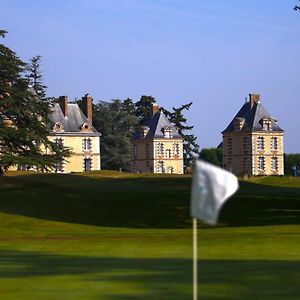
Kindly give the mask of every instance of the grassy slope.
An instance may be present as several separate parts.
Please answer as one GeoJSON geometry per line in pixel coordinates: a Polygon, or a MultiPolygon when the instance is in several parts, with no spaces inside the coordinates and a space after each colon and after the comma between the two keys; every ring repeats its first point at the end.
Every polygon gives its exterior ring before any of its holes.
{"type": "MultiPolygon", "coordinates": [[[[0,179],[0,294],[3,299],[60,299],[99,299],[104,300],[139,299],[191,299],[191,275],[192,235],[189,214],[189,200],[190,176],[139,176],[109,172],[102,172],[85,175],[48,175],[6,176],[0,179]]],[[[199,280],[200,299],[299,299],[300,264],[299,259],[300,242],[299,238],[300,220],[300,180],[291,178],[260,178],[241,183],[241,191],[225,205],[221,215],[221,226],[214,228],[201,226],[199,232],[199,280]]]]}

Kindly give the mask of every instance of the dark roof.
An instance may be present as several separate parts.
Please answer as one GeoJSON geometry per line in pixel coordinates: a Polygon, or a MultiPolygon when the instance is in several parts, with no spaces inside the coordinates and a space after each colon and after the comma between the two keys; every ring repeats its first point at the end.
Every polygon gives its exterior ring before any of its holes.
{"type": "MultiPolygon", "coordinates": [[[[155,113],[152,117],[146,118],[141,124],[141,128],[145,127],[146,131],[148,128],[148,131],[145,137],[142,138],[164,138],[164,136],[163,129],[167,127],[172,130],[172,138],[181,138],[181,137],[176,128],[168,119],[165,114],[161,111],[155,113]]],[[[142,137],[140,132],[136,132],[133,137],[134,139],[138,139],[142,137]]]]}
{"type": "Polygon", "coordinates": [[[245,131],[264,131],[263,126],[262,120],[266,118],[271,121],[270,131],[284,131],[278,125],[276,120],[270,116],[260,102],[256,102],[251,106],[250,101],[244,103],[242,107],[227,127],[222,133],[232,132],[245,131]],[[243,122],[241,129],[236,128],[234,124],[235,120],[243,122]]]}
{"type": "Polygon", "coordinates": [[[100,135],[100,133],[93,127],[92,126],[92,131],[88,132],[81,132],[81,127],[84,123],[88,123],[88,120],[79,107],[76,103],[68,103],[67,106],[67,116],[65,117],[59,104],[55,103],[51,108],[51,112],[49,116],[48,116],[53,125],[56,123],[60,123],[64,126],[64,131],[62,132],[57,132],[58,134],[71,133],[86,134],[100,135]]]}

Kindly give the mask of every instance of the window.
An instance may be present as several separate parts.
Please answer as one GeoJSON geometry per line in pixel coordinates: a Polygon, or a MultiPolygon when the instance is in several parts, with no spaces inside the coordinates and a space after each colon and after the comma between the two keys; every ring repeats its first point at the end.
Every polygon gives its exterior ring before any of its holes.
{"type": "Polygon", "coordinates": [[[271,166],[272,170],[276,170],[277,172],[278,168],[278,161],[277,157],[272,157],[271,160],[271,166]]]}
{"type": "Polygon", "coordinates": [[[164,153],[164,144],[162,143],[158,143],[157,146],[157,154],[159,155],[163,155],[164,153]]]}
{"type": "Polygon", "coordinates": [[[56,138],[54,141],[56,144],[57,145],[59,146],[63,146],[63,139],[61,138],[56,138]]]}
{"type": "Polygon", "coordinates": [[[90,171],[91,170],[92,162],[90,158],[85,158],[84,161],[84,171],[90,171]]]}
{"type": "Polygon", "coordinates": [[[260,171],[264,171],[265,165],[265,161],[264,157],[259,157],[258,164],[258,168],[260,171]]]}
{"type": "Polygon", "coordinates": [[[179,145],[180,144],[177,143],[173,144],[173,149],[174,155],[179,155],[180,153],[179,145]]]}
{"type": "Polygon", "coordinates": [[[262,120],[262,124],[263,130],[269,131],[272,130],[272,120],[270,118],[266,118],[262,120]]]}
{"type": "Polygon", "coordinates": [[[149,128],[148,126],[141,126],[140,131],[140,136],[144,138],[148,134],[149,128]]]}
{"type": "Polygon", "coordinates": [[[259,150],[263,150],[264,148],[264,137],[258,137],[257,140],[257,149],[259,150]]]}
{"type": "Polygon", "coordinates": [[[232,138],[228,138],[227,141],[227,145],[226,150],[227,148],[227,153],[228,155],[232,155],[232,150],[233,146],[231,145],[233,145],[232,140],[232,138]]]}
{"type": "Polygon", "coordinates": [[[146,144],[146,159],[149,159],[150,157],[150,144],[146,144]]]}
{"type": "Polygon", "coordinates": [[[171,158],[171,151],[172,150],[168,149],[166,151],[166,156],[167,158],[171,158]]]}
{"type": "Polygon", "coordinates": [[[163,133],[165,138],[172,138],[172,129],[173,128],[167,127],[163,129],[163,133]]]}
{"type": "Polygon", "coordinates": [[[244,118],[238,118],[240,117],[234,119],[234,128],[237,130],[241,130],[244,124],[245,120],[244,118]]]}
{"type": "Polygon", "coordinates": [[[63,171],[63,162],[61,161],[57,163],[56,162],[55,169],[55,173],[62,173],[63,171]]]}
{"type": "Polygon", "coordinates": [[[278,146],[277,139],[277,137],[272,137],[271,140],[271,150],[277,150],[278,146]]]}
{"type": "Polygon", "coordinates": [[[89,138],[84,138],[83,141],[83,149],[86,150],[91,150],[91,139],[89,138]]]}
{"type": "Polygon", "coordinates": [[[133,145],[133,156],[135,160],[137,157],[137,145],[133,145]]]}
{"type": "Polygon", "coordinates": [[[164,173],[165,172],[164,169],[164,162],[163,161],[159,161],[157,164],[157,172],[160,173],[164,173]]]}
{"type": "Polygon", "coordinates": [[[251,145],[250,138],[248,137],[244,137],[243,140],[243,151],[244,155],[246,155],[250,154],[251,150],[251,145]]]}

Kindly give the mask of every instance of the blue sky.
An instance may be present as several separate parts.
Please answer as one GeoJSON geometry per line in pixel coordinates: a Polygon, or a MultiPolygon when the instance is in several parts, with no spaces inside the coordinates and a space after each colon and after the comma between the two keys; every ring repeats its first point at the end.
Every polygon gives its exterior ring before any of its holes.
{"type": "Polygon", "coordinates": [[[187,115],[189,123],[195,126],[194,131],[201,147],[216,147],[221,140],[221,133],[242,105],[246,96],[250,93],[260,93],[262,103],[270,114],[278,120],[281,127],[285,129],[285,152],[290,153],[300,152],[300,140],[299,136],[300,122],[300,103],[299,90],[300,68],[300,12],[296,12],[291,8],[299,2],[295,0],[226,0],[50,0],[11,0],[1,3],[1,28],[10,32],[4,42],[17,52],[21,58],[27,61],[33,56],[41,55],[44,74],[44,82],[48,87],[48,96],[68,95],[70,100],[88,93],[92,95],[95,101],[116,98],[124,99],[128,97],[138,100],[142,94],[154,96],[159,104],[169,109],[193,100],[193,105],[187,115]]]}

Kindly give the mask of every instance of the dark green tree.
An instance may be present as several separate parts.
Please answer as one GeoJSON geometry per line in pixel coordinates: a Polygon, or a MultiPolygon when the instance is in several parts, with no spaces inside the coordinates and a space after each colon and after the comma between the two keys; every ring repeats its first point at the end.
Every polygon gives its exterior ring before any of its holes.
{"type": "MultiPolygon", "coordinates": [[[[34,93],[28,87],[28,80],[24,75],[26,68],[26,64],[17,56],[15,52],[3,44],[0,44],[0,147],[1,151],[0,160],[0,174],[3,174],[9,167],[23,165],[33,165],[42,170],[47,170],[55,167],[56,163],[70,155],[69,150],[48,140],[47,136],[49,132],[48,121],[49,105],[43,101],[34,93]]],[[[3,39],[7,32],[0,29],[0,35],[3,39]]]]}
{"type": "Polygon", "coordinates": [[[223,165],[223,157],[222,159],[223,153],[223,149],[221,148],[205,148],[201,150],[200,154],[200,158],[217,166],[222,167],[223,165]]]}
{"type": "Polygon", "coordinates": [[[284,174],[287,175],[291,175],[292,171],[292,167],[295,165],[299,173],[300,171],[300,154],[296,154],[298,153],[294,154],[284,154],[284,174]]]}
{"type": "Polygon", "coordinates": [[[148,117],[151,117],[152,115],[152,104],[155,103],[156,103],[156,101],[154,97],[150,96],[142,95],[144,96],[141,96],[140,100],[135,103],[135,110],[136,116],[137,116],[142,120],[148,117]]]}
{"type": "Polygon", "coordinates": [[[192,104],[192,102],[182,105],[178,108],[173,107],[173,111],[171,112],[165,109],[163,110],[166,115],[169,119],[171,123],[175,125],[179,133],[182,137],[184,141],[183,142],[183,146],[184,164],[186,168],[190,167],[194,157],[198,157],[200,153],[200,148],[197,142],[197,138],[194,134],[187,133],[195,127],[187,125],[186,126],[187,120],[183,113],[185,110],[189,110],[192,104]]]}
{"type": "Polygon", "coordinates": [[[37,55],[39,56],[35,56],[29,61],[31,62],[27,65],[26,72],[27,70],[26,78],[28,78],[30,84],[37,95],[40,99],[45,100],[46,100],[46,91],[47,87],[42,83],[42,78],[43,76],[41,70],[40,71],[41,56],[37,55]]]}
{"type": "Polygon", "coordinates": [[[110,102],[102,101],[95,105],[94,106],[93,119],[94,127],[102,134],[101,141],[102,168],[105,169],[130,171],[132,151],[131,150],[131,139],[133,130],[139,121],[138,117],[135,114],[133,103],[131,99],[127,99],[123,101],[115,99],[110,102]]]}

